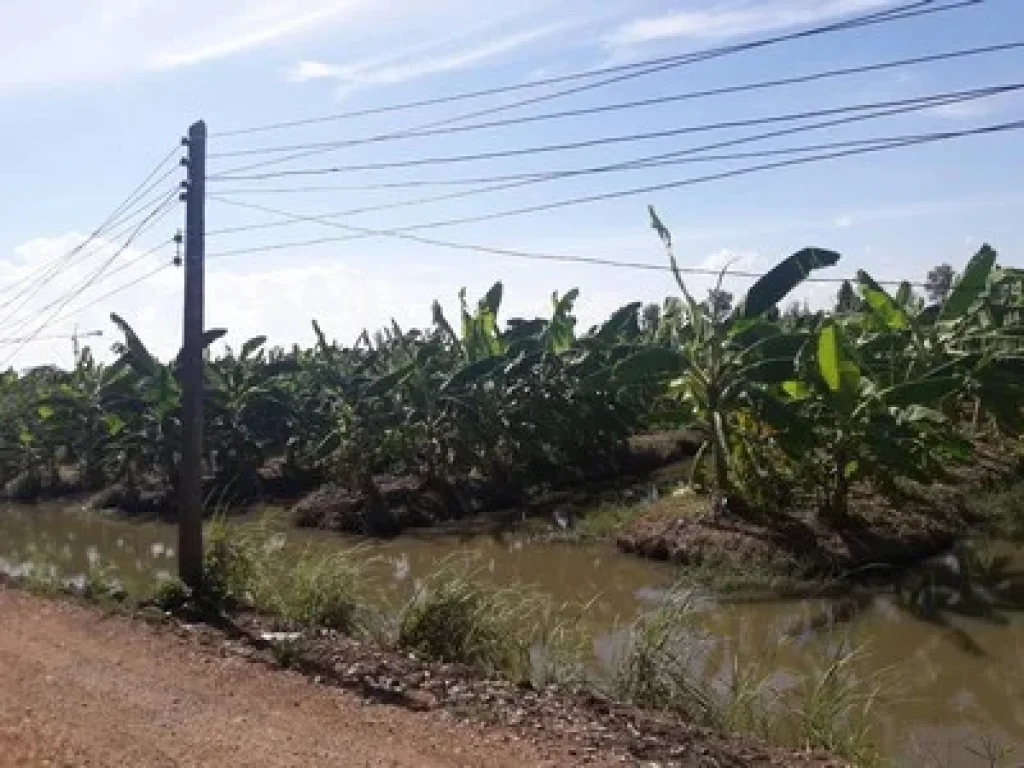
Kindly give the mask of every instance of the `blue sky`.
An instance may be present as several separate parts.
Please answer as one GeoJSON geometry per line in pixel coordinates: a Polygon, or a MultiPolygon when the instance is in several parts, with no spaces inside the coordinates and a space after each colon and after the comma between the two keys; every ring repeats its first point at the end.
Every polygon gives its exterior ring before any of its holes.
{"type": "MultiPolygon", "coordinates": [[[[192,0],[42,0],[0,10],[0,140],[7,149],[0,188],[0,289],[82,240],[201,116],[215,132],[390,104],[680,53],[799,29],[899,4],[891,0],[602,0],[572,4],[550,0],[489,4],[459,0],[222,0],[216,4],[192,0]]],[[[843,253],[835,277],[867,268],[876,278],[921,278],[930,266],[945,260],[959,267],[983,241],[998,247],[1005,262],[1021,264],[1024,146],[1020,133],[1007,133],[781,170],[537,214],[432,230],[430,236],[497,247],[650,262],[664,258],[644,211],[653,203],[676,234],[680,262],[688,266],[759,270],[804,245],[823,245],[843,253]]],[[[666,275],[593,266],[530,262],[380,238],[210,259],[206,324],[228,328],[235,343],[259,332],[280,343],[309,342],[311,317],[344,341],[395,316],[403,324],[427,324],[432,298],[453,309],[460,286],[476,297],[498,278],[506,282],[506,315],[546,313],[552,291],[580,287],[579,315],[586,325],[631,299],[658,300],[674,291],[666,275]]],[[[900,98],[1024,80],[1024,53],[1017,51],[784,88],[506,128],[346,148],[279,168],[307,168],[475,153],[900,98]]],[[[1024,36],[1024,1],[988,0],[965,10],[794,42],[704,62],[504,113],[513,116],[632,100],[1002,42],[1024,36]]],[[[184,217],[179,207],[111,265],[134,264],[80,292],[71,293],[112,251],[89,247],[32,298],[2,308],[15,292],[0,293],[0,339],[26,336],[61,308],[42,336],[96,328],[108,332],[99,349],[113,341],[108,312],[122,313],[157,351],[170,355],[180,340],[181,271],[169,269],[82,312],[78,308],[170,258],[170,252],[138,256],[174,233],[184,217]]],[[[307,215],[411,199],[447,190],[415,189],[252,194],[256,188],[452,179],[592,166],[747,135],[749,128],[502,160],[258,182],[211,183],[210,192],[307,215]]],[[[723,161],[563,179],[513,190],[348,217],[345,225],[391,228],[684,179],[750,164],[723,161]]],[[[533,92],[210,141],[211,153],[274,145],[351,139],[399,130],[530,96],[533,92]]],[[[753,149],[912,132],[953,131],[1022,118],[1024,97],[1011,95],[743,147],[753,149]]],[[[339,235],[340,231],[311,223],[209,238],[209,253],[339,235]]],[[[0,366],[71,362],[69,342],[44,340],[23,347],[0,341],[0,366]]],[[[272,221],[274,217],[209,202],[210,230],[272,221]]],[[[211,158],[210,174],[260,158],[211,158]]],[[[820,304],[836,287],[810,286],[800,295],[820,304]]],[[[741,293],[746,282],[730,278],[725,287],[741,293]]],[[[692,288],[702,292],[710,281],[694,277],[692,288]]]]}

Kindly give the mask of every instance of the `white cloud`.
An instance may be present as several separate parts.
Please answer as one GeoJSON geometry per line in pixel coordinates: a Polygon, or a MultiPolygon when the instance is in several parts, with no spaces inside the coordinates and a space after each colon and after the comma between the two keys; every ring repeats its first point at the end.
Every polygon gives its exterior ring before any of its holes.
{"type": "Polygon", "coordinates": [[[148,70],[174,69],[233,55],[321,28],[325,24],[360,12],[369,0],[219,0],[215,3],[198,0],[180,0],[172,4],[161,0],[107,0],[101,3],[76,0],[51,0],[37,3],[5,3],[0,28],[0,92],[105,81],[148,70]]]}
{"type": "MultiPolygon", "coordinates": [[[[431,55],[416,57],[408,52],[385,61],[373,61],[348,65],[334,66],[315,61],[300,61],[288,74],[288,79],[299,82],[328,78],[332,78],[349,87],[360,85],[404,83],[432,75],[466,69],[517,51],[566,30],[571,25],[565,22],[557,22],[478,41],[468,42],[458,47],[434,51],[431,55]]],[[[435,48],[444,47],[443,42],[428,47],[435,48]]]]}
{"type": "Polygon", "coordinates": [[[153,55],[148,62],[151,67],[158,69],[167,69],[196,64],[205,61],[224,57],[267,44],[309,28],[358,5],[358,0],[346,0],[342,2],[332,2],[296,16],[285,12],[267,13],[254,18],[248,13],[230,20],[224,31],[183,50],[166,49],[153,55]]]}
{"type": "Polygon", "coordinates": [[[297,63],[287,74],[287,79],[293,82],[304,82],[321,79],[333,78],[337,76],[337,70],[336,68],[318,61],[304,60],[297,63]]]}
{"type": "Polygon", "coordinates": [[[769,3],[720,4],[709,8],[680,11],[633,20],[617,28],[606,40],[610,48],[621,48],[670,39],[719,39],[766,32],[830,21],[847,15],[874,10],[893,4],[893,0],[774,0],[769,3]]]}
{"type": "Polygon", "coordinates": [[[836,228],[848,228],[854,225],[854,219],[852,215],[848,214],[843,214],[836,217],[834,223],[836,228]]]}
{"type": "MultiPolygon", "coordinates": [[[[699,269],[719,272],[723,270],[736,271],[750,271],[755,268],[759,259],[757,254],[749,253],[739,253],[731,249],[723,248],[709,254],[698,262],[696,266],[699,269]]],[[[685,263],[680,266],[686,267],[685,263]]]]}

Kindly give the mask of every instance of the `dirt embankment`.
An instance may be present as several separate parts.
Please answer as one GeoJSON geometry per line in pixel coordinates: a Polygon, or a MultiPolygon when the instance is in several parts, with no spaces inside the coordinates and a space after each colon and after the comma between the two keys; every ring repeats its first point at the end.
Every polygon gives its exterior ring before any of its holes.
{"type": "MultiPolygon", "coordinates": [[[[607,704],[578,708],[556,722],[526,718],[519,728],[502,723],[502,701],[477,700],[475,721],[455,718],[438,698],[422,692],[382,705],[380,696],[358,695],[296,673],[271,669],[259,654],[242,653],[237,641],[207,628],[182,629],[180,625],[157,626],[59,600],[44,599],[0,586],[0,764],[7,766],[254,766],[490,766],[655,765],[747,767],[840,765],[822,758],[794,755],[677,724],[648,724],[633,715],[627,718],[635,742],[633,755],[625,741],[602,733],[614,728],[615,714],[607,704]],[[635,754],[635,745],[675,742],[675,758],[635,754]]],[[[333,644],[336,667],[372,669],[374,675],[400,678],[412,669],[402,657],[350,646],[346,653],[333,644]]],[[[466,679],[447,688],[463,689],[473,684],[466,679]]]]}
{"type": "Polygon", "coordinates": [[[858,574],[867,570],[909,566],[949,550],[959,539],[984,531],[988,514],[984,499],[1024,477],[1019,456],[1002,446],[978,442],[974,464],[953,467],[944,481],[928,485],[905,482],[881,491],[863,483],[852,489],[849,515],[845,519],[829,520],[810,507],[758,515],[713,515],[690,499],[664,498],[651,505],[616,537],[619,548],[627,552],[684,565],[710,565],[743,569],[755,566],[781,566],[793,571],[814,574],[858,574]]]}

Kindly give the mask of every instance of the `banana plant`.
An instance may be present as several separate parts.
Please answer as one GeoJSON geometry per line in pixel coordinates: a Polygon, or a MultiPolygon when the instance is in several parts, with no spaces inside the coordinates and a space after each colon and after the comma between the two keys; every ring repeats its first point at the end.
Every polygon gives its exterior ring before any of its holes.
{"type": "Polygon", "coordinates": [[[760,390],[793,376],[795,358],[806,337],[798,333],[784,333],[763,317],[815,270],[836,264],[840,254],[819,248],[806,248],[788,257],[757,281],[728,316],[717,318],[693,298],[683,278],[674,253],[671,233],[651,208],[651,220],[668,253],[671,270],[682,295],[680,325],[671,345],[649,347],[616,364],[615,379],[621,385],[653,377],[670,378],[670,391],[690,412],[693,424],[705,435],[694,465],[695,474],[710,457],[715,508],[724,512],[730,495],[749,496],[753,490],[739,478],[740,462],[757,464],[757,428],[750,416],[760,410],[760,390]]]}
{"type": "Polygon", "coordinates": [[[799,409],[801,442],[791,446],[791,455],[807,475],[811,485],[824,491],[821,509],[826,520],[841,521],[848,517],[850,489],[856,480],[869,479],[886,486],[896,477],[905,477],[925,483],[943,476],[943,465],[970,458],[971,447],[941,410],[941,403],[964,386],[960,377],[949,374],[950,368],[939,368],[894,383],[876,381],[862,363],[857,345],[835,317],[822,322],[814,340],[804,350],[801,363],[802,377],[784,382],[782,387],[795,411],[799,409]]]}

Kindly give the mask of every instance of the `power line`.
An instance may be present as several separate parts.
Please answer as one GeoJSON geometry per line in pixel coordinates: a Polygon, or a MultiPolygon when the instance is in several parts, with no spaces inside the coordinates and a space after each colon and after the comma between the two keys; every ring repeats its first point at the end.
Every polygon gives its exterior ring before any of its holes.
{"type": "Polygon", "coordinates": [[[326,168],[276,171],[247,175],[217,174],[209,177],[211,181],[238,181],[300,176],[326,175],[346,172],[387,170],[391,169],[467,163],[593,148],[603,146],[657,140],[698,133],[802,120],[869,110],[904,106],[919,109],[945,105],[952,101],[980,99],[1024,89],[1024,81],[1002,85],[958,91],[950,91],[903,99],[864,103],[839,107],[769,115],[761,117],[706,123],[640,133],[621,134],[563,143],[538,145],[474,153],[416,158],[402,160],[334,166],[326,168]]]}
{"type": "MultiPolygon", "coordinates": [[[[38,274],[32,283],[24,287],[21,292],[11,296],[0,304],[0,311],[7,310],[0,319],[0,325],[14,321],[35,296],[52,283],[63,267],[70,267],[70,257],[75,251],[71,251],[58,256],[45,264],[43,274],[38,274]]],[[[102,233],[102,241],[94,242],[89,251],[82,256],[82,264],[92,257],[99,254],[113,242],[128,233],[140,221],[136,215],[135,220],[126,219],[102,233]]],[[[157,201],[149,200],[149,204],[164,202],[175,195],[177,187],[163,193],[157,201]]]]}
{"type": "MultiPolygon", "coordinates": [[[[694,163],[731,161],[810,152],[830,148],[877,145],[903,140],[911,136],[899,136],[823,143],[775,149],[707,155],[698,155],[667,160],[642,159],[610,165],[542,173],[524,174],[512,174],[481,179],[475,183],[499,182],[493,185],[476,187],[469,190],[360,207],[320,215],[326,219],[338,219],[356,215],[453,200],[521,187],[530,184],[586,175],[625,170],[634,170],[694,163]]],[[[211,230],[206,236],[213,237],[260,229],[272,229],[301,223],[287,220],[281,222],[253,223],[211,230]]],[[[220,193],[226,197],[235,194],[245,194],[246,190],[220,193]]]]}
{"type": "MultiPolygon", "coordinates": [[[[164,189],[144,199],[140,197],[138,201],[118,216],[114,217],[96,239],[103,238],[107,240],[114,239],[130,230],[133,223],[137,223],[138,219],[154,206],[160,203],[174,190],[178,189],[177,183],[171,187],[164,189]]],[[[66,254],[54,257],[28,274],[0,288],[0,295],[6,294],[39,273],[44,271],[55,262],[64,258],[66,254]]],[[[159,183],[177,171],[177,167],[172,167],[144,191],[140,194],[148,194],[159,183]]],[[[77,247],[86,247],[88,243],[84,242],[77,247]]]]}
{"type": "MultiPolygon", "coordinates": [[[[580,264],[671,273],[671,267],[667,265],[607,258],[578,256],[486,246],[477,244],[459,243],[421,238],[416,238],[417,242],[440,247],[532,260],[580,264]]],[[[326,237],[295,243],[273,244],[239,249],[207,255],[208,260],[238,255],[262,253],[317,244],[345,241],[351,239],[344,237],[326,237]]],[[[689,267],[680,267],[679,271],[684,274],[718,277],[724,271],[720,269],[689,267]]],[[[756,279],[762,277],[766,273],[726,269],[723,273],[732,277],[756,279]]],[[[819,278],[808,278],[805,282],[834,283],[846,282],[845,278],[819,278]]],[[[884,285],[896,285],[906,281],[884,281],[877,281],[884,285]]],[[[915,286],[923,286],[924,283],[911,283],[915,286]]],[[[392,234],[380,230],[381,235],[392,234]]]]}
{"type": "MultiPolygon", "coordinates": [[[[718,148],[717,144],[646,156],[613,164],[556,170],[441,179],[418,179],[390,182],[342,185],[307,185],[291,187],[245,188],[218,190],[222,196],[281,195],[346,191],[372,191],[477,185],[474,189],[464,192],[427,197],[354,209],[327,215],[337,217],[477,195],[499,189],[488,185],[501,183],[504,190],[506,182],[537,182],[617,170],[633,170],[687,163],[720,162],[776,155],[793,154],[828,147],[870,145],[920,134],[913,134],[896,137],[876,137],[772,149],[754,150],[716,154],[702,154],[710,147],[718,148]]],[[[735,139],[739,143],[749,143],[775,137],[776,132],[735,139]]],[[[819,123],[791,130],[802,132],[823,127],[827,124],[819,123]]],[[[214,230],[211,234],[224,234],[227,230],[214,230]]],[[[885,112],[883,116],[902,113],[885,112]]]]}
{"type": "Polygon", "coordinates": [[[165,269],[175,266],[174,262],[168,262],[159,264],[154,268],[139,276],[98,297],[83,305],[74,308],[54,319],[53,322],[59,322],[79,314],[84,311],[106,300],[111,297],[131,288],[151,278],[165,269]]]}
{"type": "MultiPolygon", "coordinates": [[[[25,325],[26,317],[16,320],[33,298],[56,278],[59,268],[52,268],[47,275],[41,276],[34,285],[28,288],[21,294],[15,295],[0,305],[0,309],[16,304],[0,319],[0,325],[12,322],[17,326],[25,325]]],[[[140,222],[145,223],[148,217],[144,217],[137,221],[128,221],[104,234],[104,241],[95,243],[93,247],[83,258],[82,263],[94,256],[101,254],[106,249],[111,248],[116,240],[130,233],[132,227],[138,226],[140,222]]],[[[177,193],[177,189],[173,188],[164,194],[157,204],[161,211],[158,215],[161,220],[169,213],[171,200],[177,193]]],[[[165,243],[152,250],[156,250],[167,245],[165,243]]],[[[140,259],[149,253],[141,254],[140,259]]],[[[121,271],[119,266],[114,273],[121,271]]],[[[150,227],[158,222],[152,221],[150,227]]]]}
{"type": "Polygon", "coordinates": [[[99,337],[103,335],[103,330],[95,330],[93,331],[80,332],[76,334],[69,334],[45,335],[33,337],[11,338],[0,338],[0,344],[4,344],[27,343],[66,340],[70,340],[86,338],[99,337]]]}
{"type": "MultiPolygon", "coordinates": [[[[846,117],[761,133],[665,153],[656,154],[600,166],[527,174],[517,174],[480,179],[481,186],[456,192],[360,207],[324,214],[323,218],[342,218],[354,215],[477,196],[555,180],[597,174],[703,162],[728,161],[796,154],[813,151],[890,143],[922,138],[943,137],[946,133],[919,134],[830,142],[792,147],[710,155],[700,153],[805,132],[855,123],[968,100],[957,99],[940,102],[930,102],[846,117]],[[486,184],[490,181],[499,182],[495,184],[486,184]]],[[[206,234],[212,237],[253,229],[267,229],[295,225],[291,221],[257,224],[249,224],[213,230],[206,234]]]]}
{"type": "MultiPolygon", "coordinates": [[[[803,38],[938,13],[979,4],[985,0],[959,0],[939,6],[935,5],[936,0],[918,0],[903,6],[866,14],[830,24],[740,44],[709,49],[673,57],[648,67],[566,89],[480,110],[464,113],[419,125],[407,130],[423,130],[437,128],[560,98],[689,64],[803,38]]],[[[230,169],[226,173],[238,173],[288,162],[323,153],[330,150],[312,149],[269,160],[265,160],[230,169]]]]}
{"type": "Polygon", "coordinates": [[[796,76],[661,96],[644,99],[510,118],[487,122],[377,135],[353,139],[241,149],[210,154],[211,159],[291,152],[304,149],[320,149],[331,150],[382,142],[477,131],[494,128],[619,111],[660,105],[715,96],[741,93],[844,77],[935,62],[955,60],[992,53],[1024,48],[1024,42],[1018,41],[857,66],[822,71],[796,76]]]}
{"type": "MultiPolygon", "coordinates": [[[[739,168],[676,181],[581,197],[568,198],[556,201],[478,215],[434,221],[400,228],[399,232],[415,232],[450,226],[482,222],[579,205],[696,185],[759,172],[820,161],[970,136],[1016,130],[1021,126],[1019,121],[978,128],[938,133],[912,135],[865,147],[857,147],[816,155],[739,168]]],[[[211,199],[250,209],[292,218],[296,224],[299,220],[286,213],[279,213],[274,209],[233,200],[214,194],[211,199]]],[[[215,231],[209,235],[223,234],[251,229],[267,229],[269,224],[260,224],[215,231]]],[[[310,221],[326,222],[332,219],[331,215],[311,217],[310,221]]],[[[352,235],[349,239],[359,239],[361,235],[352,235]]],[[[278,222],[273,226],[284,226],[278,222]]]]}
{"type": "MultiPolygon", "coordinates": [[[[56,307],[49,317],[39,324],[29,336],[30,339],[40,334],[60,313],[75,296],[79,295],[93,285],[109,267],[134,241],[144,231],[155,224],[170,211],[173,204],[177,199],[176,189],[135,228],[122,245],[91,274],[82,285],[76,288],[42,308],[38,314],[44,313],[56,307]]],[[[9,362],[30,342],[26,341],[17,346],[15,350],[0,363],[0,368],[5,368],[9,362]]],[[[15,326],[20,328],[26,323],[28,318],[15,326]]]]}
{"type": "MultiPolygon", "coordinates": [[[[162,200],[167,194],[166,190],[145,199],[141,199],[122,213],[113,218],[100,236],[106,239],[115,239],[130,228],[130,222],[162,200]]],[[[41,278],[42,274],[66,258],[67,254],[55,256],[26,275],[0,288],[0,296],[5,294],[34,279],[49,280],[52,274],[41,278]]],[[[158,178],[154,180],[143,190],[138,194],[138,198],[142,198],[177,171],[177,166],[172,166],[158,178]]],[[[9,305],[10,300],[0,305],[0,310],[9,305]]]]}
{"type": "MultiPolygon", "coordinates": [[[[597,77],[604,75],[646,69],[653,66],[667,65],[687,61],[693,57],[725,50],[721,48],[699,52],[648,59],[630,63],[536,79],[479,90],[469,91],[371,108],[343,112],[307,118],[223,131],[211,134],[211,138],[224,138],[265,132],[433,106],[527,90],[597,77]]],[[[887,19],[910,18],[923,12],[937,13],[978,4],[984,0],[971,0],[949,4],[941,7],[926,7],[933,5],[934,0],[924,0],[924,2],[914,2],[899,8],[889,9],[888,14],[901,13],[898,17],[887,19]]],[[[757,47],[783,41],[778,39],[754,42],[757,47]]],[[[821,28],[818,33],[834,30],[821,28]]],[[[728,46],[730,51],[739,46],[728,46]]]]}
{"type": "Polygon", "coordinates": [[[17,307],[6,315],[1,322],[7,322],[13,317],[49,282],[76,256],[92,243],[112,230],[116,232],[121,225],[138,215],[136,202],[166,180],[169,175],[175,171],[176,166],[172,166],[162,175],[158,176],[162,168],[173,159],[178,150],[176,145],[163,156],[149,173],[97,228],[79,244],[65,253],[53,259],[9,286],[5,287],[4,293],[28,281],[29,285],[22,288],[22,292],[0,304],[0,310],[7,308],[14,302],[18,302],[17,307]]]}
{"type": "MultiPolygon", "coordinates": [[[[601,264],[608,266],[624,266],[628,263],[602,259],[597,260],[578,257],[562,256],[435,239],[410,233],[418,227],[400,229],[379,229],[341,224],[322,217],[302,215],[254,204],[230,200],[214,196],[218,200],[227,204],[340,229],[357,234],[344,238],[322,239],[318,242],[351,240],[357,237],[385,237],[399,239],[442,248],[538,260],[559,261],[601,264]]],[[[971,135],[985,134],[1024,128],[1024,120],[945,134],[940,138],[918,139],[891,146],[854,149],[741,169],[718,175],[713,178],[722,178],[812,162],[816,162],[932,141],[937,141],[971,135]]],[[[238,254],[263,252],[313,244],[308,242],[260,246],[227,251],[208,255],[208,259],[225,257],[238,254]]],[[[663,189],[707,181],[714,177],[703,177],[644,189],[663,189]]],[[[594,196],[575,200],[573,204],[607,198],[607,196],[594,196]]],[[[611,193],[614,197],[636,193],[632,191],[623,193],[611,193]]],[[[545,208],[541,206],[526,209],[530,212],[545,208]]],[[[656,268],[649,265],[640,268],[647,269],[656,268]]]]}

